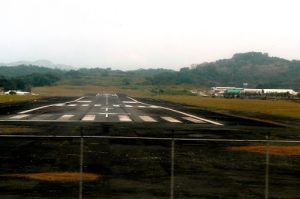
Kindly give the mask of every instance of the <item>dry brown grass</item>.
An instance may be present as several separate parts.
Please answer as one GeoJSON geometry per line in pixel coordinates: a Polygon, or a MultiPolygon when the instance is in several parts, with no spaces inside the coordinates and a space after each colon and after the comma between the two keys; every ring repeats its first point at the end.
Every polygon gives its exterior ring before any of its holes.
{"type": "Polygon", "coordinates": [[[0,103],[13,103],[22,102],[35,100],[40,98],[39,96],[23,95],[25,96],[9,95],[0,95],[0,103]]]}
{"type": "Polygon", "coordinates": [[[300,156],[300,146],[260,146],[235,146],[233,147],[228,147],[225,149],[232,151],[238,151],[253,152],[257,153],[266,154],[268,150],[269,154],[275,155],[294,156],[300,156]]]}
{"type": "MultiPolygon", "coordinates": [[[[0,176],[9,177],[17,177],[30,179],[35,180],[53,182],[79,182],[80,180],[80,173],[76,172],[46,172],[42,173],[24,173],[14,174],[2,175],[0,176]]],[[[96,174],[90,173],[83,173],[82,176],[83,181],[93,181],[98,180],[100,176],[96,174]]]]}
{"type": "Polygon", "coordinates": [[[87,93],[99,93],[103,92],[108,93],[124,93],[130,96],[136,97],[138,96],[142,96],[144,95],[143,91],[140,90],[126,89],[116,87],[112,87],[106,86],[108,87],[98,86],[89,85],[85,86],[77,86],[61,85],[59,86],[41,87],[37,87],[33,89],[33,92],[37,93],[43,96],[81,96],[87,93]]]}
{"type": "Polygon", "coordinates": [[[261,114],[280,117],[287,117],[291,118],[300,119],[300,103],[297,103],[285,100],[258,100],[236,99],[212,98],[203,98],[195,96],[162,96],[155,98],[178,103],[195,106],[213,110],[227,111],[242,112],[253,115],[257,115],[261,114]]]}

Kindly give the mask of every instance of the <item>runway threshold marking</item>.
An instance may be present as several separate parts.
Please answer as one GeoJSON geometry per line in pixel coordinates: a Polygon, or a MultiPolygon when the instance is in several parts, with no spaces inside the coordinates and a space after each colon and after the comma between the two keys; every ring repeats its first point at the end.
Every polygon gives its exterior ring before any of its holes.
{"type": "Polygon", "coordinates": [[[158,122],[156,120],[149,116],[139,116],[143,121],[148,122],[158,122]]]}
{"type": "Polygon", "coordinates": [[[125,115],[118,115],[119,120],[122,122],[131,122],[132,120],[129,116],[125,115]]]}
{"type": "Polygon", "coordinates": [[[207,123],[201,120],[190,117],[181,117],[184,119],[194,123],[207,123]]]}
{"type": "Polygon", "coordinates": [[[22,115],[18,115],[11,117],[9,118],[11,119],[22,119],[26,118],[30,116],[29,114],[20,114],[22,115]]]}
{"type": "Polygon", "coordinates": [[[200,117],[187,113],[173,109],[165,107],[160,106],[156,106],[149,104],[141,102],[138,101],[130,97],[126,97],[132,100],[137,102],[138,103],[143,104],[149,106],[153,108],[159,108],[171,111],[184,115],[188,117],[190,117],[201,120],[208,123],[220,126],[224,126],[222,125],[224,124],[210,120],[200,117]]]}
{"type": "Polygon", "coordinates": [[[116,107],[120,107],[120,105],[119,104],[115,104],[112,106],[116,107]]]}
{"type": "Polygon", "coordinates": [[[94,121],[96,117],[96,115],[86,115],[80,120],[85,121],[94,121]]]}
{"type": "Polygon", "coordinates": [[[75,116],[73,115],[65,115],[61,116],[58,120],[68,120],[72,118],[73,117],[75,116]]]}
{"type": "Polygon", "coordinates": [[[163,119],[169,122],[174,123],[182,123],[182,122],[172,117],[160,117],[163,119]]]}

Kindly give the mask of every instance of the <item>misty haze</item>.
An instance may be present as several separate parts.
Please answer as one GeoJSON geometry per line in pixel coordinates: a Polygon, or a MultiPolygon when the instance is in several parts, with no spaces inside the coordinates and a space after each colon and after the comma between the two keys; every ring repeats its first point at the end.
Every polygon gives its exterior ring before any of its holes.
{"type": "Polygon", "coordinates": [[[74,198],[157,199],[234,198],[298,198],[300,194],[300,54],[299,2],[295,0],[251,0],[205,0],[201,1],[165,0],[124,0],[22,0],[2,0],[0,4],[0,116],[0,198],[11,199],[19,198],[56,199],[74,198]]]}

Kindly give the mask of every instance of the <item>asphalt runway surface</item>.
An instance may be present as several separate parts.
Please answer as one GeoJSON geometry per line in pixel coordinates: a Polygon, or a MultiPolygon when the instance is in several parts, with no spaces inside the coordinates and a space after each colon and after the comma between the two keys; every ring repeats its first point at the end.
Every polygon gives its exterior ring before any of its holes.
{"type": "Polygon", "coordinates": [[[55,121],[72,122],[76,121],[85,122],[134,122],[138,123],[142,122],[147,123],[171,123],[178,124],[185,123],[220,125],[218,126],[224,125],[218,122],[180,111],[170,108],[144,103],[122,94],[97,94],[94,96],[84,96],[72,101],[47,105],[27,110],[21,111],[17,114],[13,115],[8,115],[0,118],[0,121],[48,121],[52,122],[55,121]]]}
{"type": "Polygon", "coordinates": [[[262,122],[204,111],[194,107],[190,107],[159,101],[134,99],[122,94],[113,94],[97,93],[85,95],[79,98],[60,98],[42,99],[38,102],[19,104],[0,108],[0,198],[8,199],[23,198],[39,198],[44,199],[57,198],[61,199],[72,198],[95,198],[130,199],[134,198],[153,199],[180,198],[184,199],[215,198],[299,198],[300,174],[300,156],[281,156],[264,153],[257,153],[238,151],[230,151],[226,147],[239,146],[267,146],[271,145],[290,146],[299,146],[300,135],[298,131],[262,122]],[[78,179],[73,182],[58,181],[54,182],[27,178],[28,174],[48,173],[59,172],[91,173],[100,177],[93,181],[82,181],[78,179]]]}

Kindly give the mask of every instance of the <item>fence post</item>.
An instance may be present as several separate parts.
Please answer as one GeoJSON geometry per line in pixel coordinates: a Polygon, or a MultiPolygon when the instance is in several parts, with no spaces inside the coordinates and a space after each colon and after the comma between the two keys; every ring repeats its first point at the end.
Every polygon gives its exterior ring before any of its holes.
{"type": "Polygon", "coordinates": [[[269,131],[266,137],[267,141],[266,142],[266,158],[265,173],[265,199],[268,199],[269,197],[269,165],[270,161],[269,146],[269,131]]]}
{"type": "Polygon", "coordinates": [[[83,193],[82,195],[83,189],[83,152],[84,146],[83,131],[81,127],[80,130],[80,174],[79,189],[79,199],[82,199],[83,197],[83,193]]]}
{"type": "Polygon", "coordinates": [[[175,151],[175,145],[174,134],[174,130],[172,130],[172,134],[171,149],[171,170],[170,185],[170,199],[174,199],[174,167],[175,151]]]}

